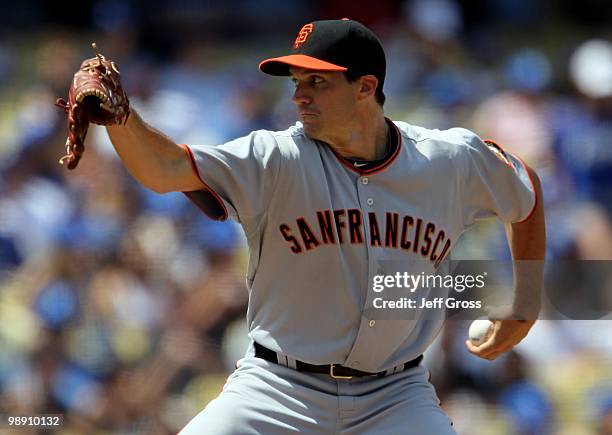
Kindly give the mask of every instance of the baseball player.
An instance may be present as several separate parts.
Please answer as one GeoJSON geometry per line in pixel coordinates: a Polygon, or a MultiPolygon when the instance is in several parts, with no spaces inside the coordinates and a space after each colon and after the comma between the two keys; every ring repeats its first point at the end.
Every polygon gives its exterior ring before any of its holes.
{"type": "MultiPolygon", "coordinates": [[[[538,315],[532,300],[540,294],[541,269],[523,267],[518,260],[543,260],[545,243],[542,202],[538,176],[517,158],[465,129],[431,130],[385,118],[383,109],[386,62],[382,45],[370,30],[356,21],[344,19],[312,22],[301,27],[289,55],[265,60],[258,67],[266,74],[289,77],[295,85],[293,98],[300,121],[283,131],[255,131],[246,136],[217,146],[177,144],[142,120],[123,97],[118,104],[121,116],[106,124],[110,138],[126,167],[141,184],[157,192],[182,191],[213,219],[235,218],[244,228],[250,251],[247,279],[249,302],[247,317],[251,345],[219,395],[181,431],[180,435],[227,434],[390,434],[439,435],[455,433],[451,422],[442,410],[421,357],[443,326],[444,317],[385,320],[374,314],[372,284],[373,277],[384,272],[387,261],[404,263],[411,272],[434,273],[451,251],[461,233],[477,219],[494,215],[505,223],[515,266],[515,293],[512,308],[494,321],[494,331],[485,343],[477,347],[465,342],[470,353],[492,360],[524,339],[538,315]]],[[[94,70],[108,60],[100,55],[92,60],[94,70]]],[[[68,156],[76,153],[69,137],[68,156]]],[[[71,89],[71,98],[83,94],[71,89]]]]}

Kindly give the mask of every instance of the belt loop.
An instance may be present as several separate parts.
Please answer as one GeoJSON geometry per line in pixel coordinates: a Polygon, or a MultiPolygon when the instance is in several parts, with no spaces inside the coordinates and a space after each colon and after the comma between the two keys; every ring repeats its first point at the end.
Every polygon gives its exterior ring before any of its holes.
{"type": "Polygon", "coordinates": [[[287,366],[292,369],[297,370],[297,364],[295,359],[287,356],[286,358],[287,362],[287,366]]]}
{"type": "Polygon", "coordinates": [[[401,365],[397,365],[385,371],[384,376],[387,376],[404,371],[405,365],[406,364],[399,364],[401,365]]]}
{"type": "Polygon", "coordinates": [[[280,365],[287,367],[288,365],[287,361],[287,357],[282,354],[283,353],[277,352],[276,355],[277,359],[277,363],[280,365]]]}

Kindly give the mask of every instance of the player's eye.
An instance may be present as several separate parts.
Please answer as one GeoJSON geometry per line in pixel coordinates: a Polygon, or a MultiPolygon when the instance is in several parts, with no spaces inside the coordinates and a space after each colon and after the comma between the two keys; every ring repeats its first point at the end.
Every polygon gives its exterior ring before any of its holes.
{"type": "Polygon", "coordinates": [[[323,77],[319,76],[314,76],[313,75],[312,80],[314,84],[319,84],[324,82],[324,81],[323,77]]]}

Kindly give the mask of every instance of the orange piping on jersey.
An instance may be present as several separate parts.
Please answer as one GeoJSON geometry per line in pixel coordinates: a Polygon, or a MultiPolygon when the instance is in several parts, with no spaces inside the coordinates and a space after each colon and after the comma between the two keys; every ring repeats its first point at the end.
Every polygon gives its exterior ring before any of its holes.
{"type": "MultiPolygon", "coordinates": [[[[492,140],[488,139],[484,139],[483,142],[486,144],[491,144],[499,149],[502,153],[507,154],[509,154],[505,149],[496,142],[492,140]]],[[[496,155],[499,159],[503,161],[503,163],[510,167],[510,168],[514,170],[515,169],[512,165],[510,161],[508,160],[501,157],[496,155]]]]}
{"type": "Polygon", "coordinates": [[[222,200],[219,196],[202,178],[199,173],[197,166],[195,162],[195,158],[192,151],[188,145],[184,144],[178,144],[186,153],[190,161],[191,166],[192,170],[201,182],[207,191],[209,191],[222,207],[224,213],[222,218],[215,220],[223,221],[227,219],[228,213],[226,208],[222,200]]]}
{"type": "Polygon", "coordinates": [[[538,196],[537,190],[536,190],[534,181],[533,180],[527,169],[527,166],[524,161],[520,157],[513,154],[511,155],[515,157],[521,162],[521,163],[529,179],[532,188],[534,192],[535,199],[534,204],[531,211],[530,212],[525,218],[520,221],[514,223],[522,223],[526,221],[532,216],[536,209],[539,201],[541,200],[538,196]]]}
{"type": "Polygon", "coordinates": [[[330,148],[335,155],[342,164],[353,171],[361,175],[372,175],[376,173],[380,172],[390,165],[396,158],[399,154],[401,150],[402,144],[402,138],[401,133],[396,125],[392,122],[391,122],[397,133],[398,139],[398,143],[396,148],[391,156],[376,167],[364,170],[361,170],[346,160],[340,155],[331,147],[330,148]]]}
{"type": "MultiPolygon", "coordinates": [[[[534,205],[527,217],[522,220],[514,223],[521,223],[527,221],[531,217],[535,210],[539,200],[537,192],[535,185],[532,178],[527,169],[527,165],[525,163],[522,158],[515,154],[509,152],[505,150],[498,144],[492,140],[486,139],[482,141],[486,143],[489,142],[496,146],[500,149],[505,153],[510,155],[518,159],[522,165],[528,177],[534,192],[535,198],[534,205]]],[[[515,168],[511,164],[504,162],[514,170],[515,168]]]]}
{"type": "Polygon", "coordinates": [[[391,123],[395,129],[397,135],[398,143],[396,148],[393,154],[389,158],[386,162],[383,162],[380,166],[363,171],[364,174],[371,175],[380,172],[390,165],[397,157],[401,151],[402,143],[402,136],[400,131],[396,125],[392,121],[391,123]]]}

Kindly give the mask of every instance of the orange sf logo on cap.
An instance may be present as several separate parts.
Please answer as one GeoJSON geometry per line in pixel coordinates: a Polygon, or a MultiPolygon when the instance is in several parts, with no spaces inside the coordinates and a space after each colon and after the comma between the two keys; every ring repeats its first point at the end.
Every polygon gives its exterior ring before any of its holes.
{"type": "Polygon", "coordinates": [[[294,43],[294,49],[296,49],[301,45],[306,42],[307,39],[310,34],[313,30],[313,25],[314,24],[311,23],[304,25],[300,30],[294,43]]]}

